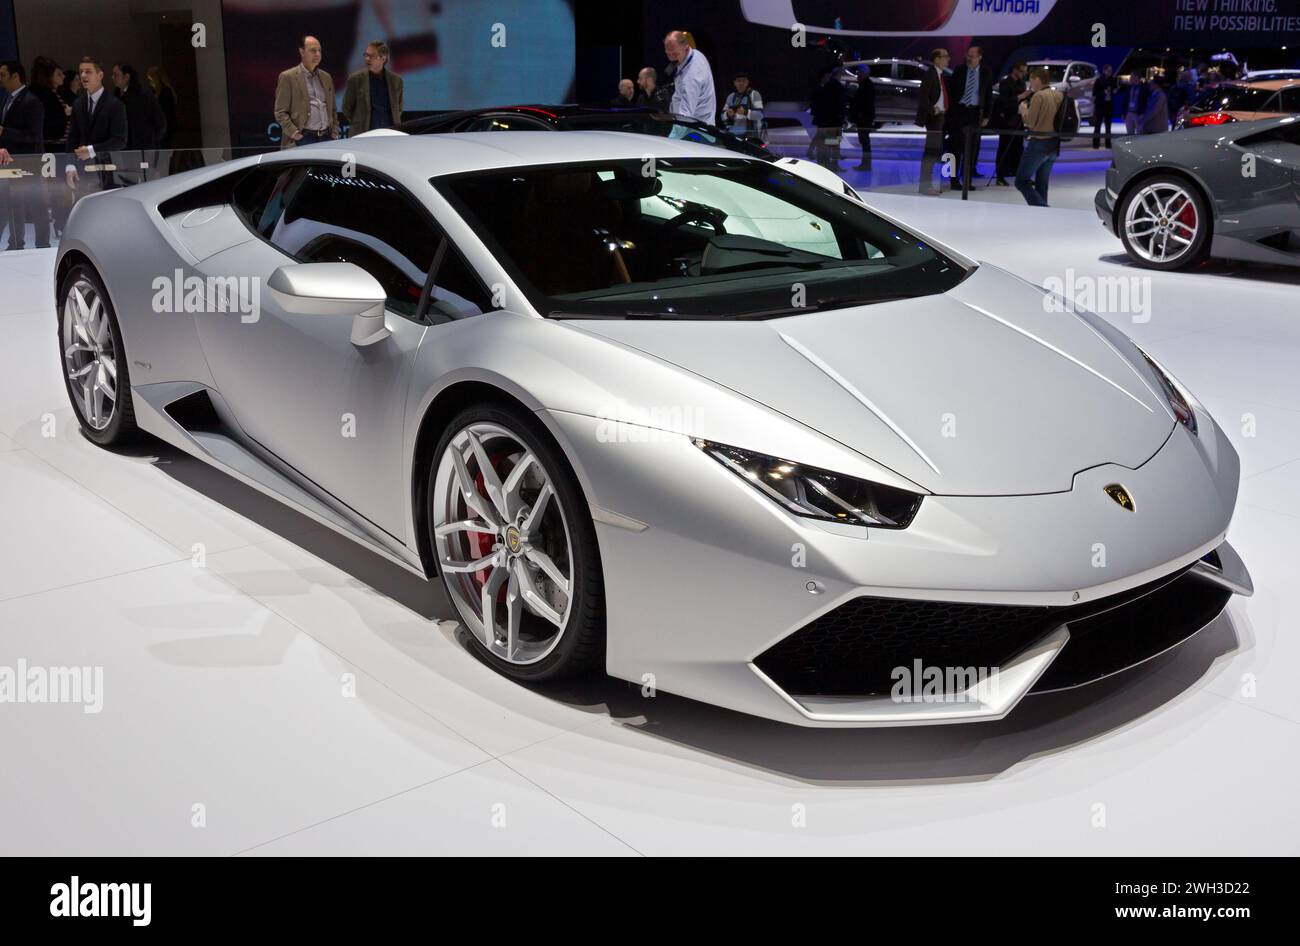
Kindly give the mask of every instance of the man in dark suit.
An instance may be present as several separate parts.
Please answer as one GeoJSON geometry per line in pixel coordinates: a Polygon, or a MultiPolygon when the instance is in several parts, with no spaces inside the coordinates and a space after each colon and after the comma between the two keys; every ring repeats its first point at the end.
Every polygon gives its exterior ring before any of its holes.
{"type": "Polygon", "coordinates": [[[934,165],[939,158],[943,147],[943,134],[945,120],[950,107],[950,100],[944,74],[950,59],[949,51],[937,47],[931,52],[930,65],[920,87],[916,123],[926,130],[926,134],[920,172],[919,193],[937,197],[942,192],[934,187],[932,178],[934,165]]]}
{"type": "Polygon", "coordinates": [[[1092,148],[1097,150],[1101,147],[1104,127],[1105,147],[1109,150],[1112,146],[1112,129],[1118,84],[1113,68],[1110,63],[1105,63],[1100,74],[1095,80],[1092,92],[1094,105],[1092,121],[1094,128],[1092,148]]]}
{"type": "Polygon", "coordinates": [[[380,128],[389,128],[402,122],[404,83],[402,77],[388,69],[389,47],[381,40],[374,40],[367,45],[364,54],[366,68],[353,73],[347,79],[342,107],[343,118],[350,126],[348,134],[354,137],[367,131],[380,128]]]}
{"type": "Polygon", "coordinates": [[[1117,100],[1124,102],[1125,133],[1129,135],[1140,134],[1141,118],[1147,108],[1149,89],[1146,77],[1143,73],[1134,72],[1128,76],[1127,80],[1122,84],[1122,100],[1117,96],[1117,100]]]}
{"type": "MultiPolygon", "coordinates": [[[[80,63],[78,73],[82,86],[82,92],[74,102],[68,136],[68,147],[77,160],[67,166],[66,173],[68,185],[75,190],[80,178],[77,166],[112,164],[112,152],[126,149],[128,134],[127,112],[123,102],[105,88],[103,67],[98,61],[86,56],[80,63]]],[[[101,170],[101,186],[106,189],[113,186],[110,171],[101,170]]]]}
{"type": "MultiPolygon", "coordinates": [[[[1000,130],[1015,131],[1023,129],[1023,122],[1019,114],[1019,104],[1029,98],[1028,81],[1028,64],[1020,60],[1014,64],[1011,70],[998,84],[994,105],[992,125],[1000,130]]],[[[995,166],[996,182],[999,186],[1009,186],[1008,178],[1014,175],[1024,151],[1024,137],[1014,134],[999,135],[995,166]]]]}
{"type": "MultiPolygon", "coordinates": [[[[13,154],[39,154],[43,150],[44,110],[40,100],[26,85],[26,74],[20,62],[0,62],[0,84],[9,95],[0,107],[0,165],[13,164],[13,154]]],[[[49,216],[43,200],[44,190],[40,177],[12,178],[0,185],[8,193],[9,250],[25,248],[25,227],[29,219],[34,224],[37,247],[49,247],[49,216]]]]}
{"type": "MultiPolygon", "coordinates": [[[[956,172],[951,181],[951,189],[960,189],[964,163],[968,129],[987,127],[991,116],[993,83],[991,71],[982,64],[982,49],[976,45],[968,49],[964,63],[956,67],[948,81],[949,96],[953,104],[946,123],[947,138],[946,150],[957,157],[956,172]]],[[[978,138],[971,145],[973,153],[978,154],[978,138]]],[[[979,177],[973,166],[971,177],[979,177]]]]}
{"type": "Polygon", "coordinates": [[[859,80],[858,87],[850,102],[850,118],[855,123],[861,151],[860,163],[853,169],[861,171],[871,171],[872,165],[870,135],[876,120],[875,87],[872,81],[870,67],[864,63],[859,69],[859,80]]]}
{"type": "MultiPolygon", "coordinates": [[[[112,67],[112,78],[119,97],[126,109],[128,134],[127,149],[131,151],[151,151],[159,148],[167,130],[167,122],[157,98],[147,83],[142,82],[131,64],[120,61],[112,67]]],[[[146,156],[141,156],[145,160],[151,160],[146,156]]]]}

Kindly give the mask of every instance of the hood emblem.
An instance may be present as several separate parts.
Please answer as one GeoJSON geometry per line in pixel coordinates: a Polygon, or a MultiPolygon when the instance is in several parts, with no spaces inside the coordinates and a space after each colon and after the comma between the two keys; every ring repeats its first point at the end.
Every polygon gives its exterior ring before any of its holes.
{"type": "Polygon", "coordinates": [[[1123,508],[1131,512],[1135,512],[1135,504],[1133,499],[1129,493],[1123,485],[1116,483],[1112,483],[1103,487],[1104,492],[1117,504],[1123,508]]]}

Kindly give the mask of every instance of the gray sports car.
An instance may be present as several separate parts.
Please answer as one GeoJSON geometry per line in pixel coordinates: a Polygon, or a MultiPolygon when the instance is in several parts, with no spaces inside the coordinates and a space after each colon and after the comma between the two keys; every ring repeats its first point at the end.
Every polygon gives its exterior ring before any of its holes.
{"type": "Polygon", "coordinates": [[[295,148],[84,198],[75,207],[59,252],[56,277],[62,368],[73,407],[87,438],[108,446],[146,430],[429,580],[443,583],[473,649],[503,674],[537,681],[597,668],[638,684],[809,727],[891,725],[1000,718],[1030,692],[1078,686],[1148,659],[1196,633],[1251,581],[1225,537],[1236,501],[1239,462],[1225,435],[1176,379],[1107,322],[780,166],[694,143],[615,132],[389,135],[295,148]]]}
{"type": "Polygon", "coordinates": [[[1169,270],[1190,267],[1209,256],[1283,265],[1300,265],[1300,117],[1290,116],[1188,129],[1174,133],[1126,138],[1116,142],[1105,186],[1095,197],[1095,210],[1106,228],[1120,237],[1131,260],[1151,269],[1169,270]]]}

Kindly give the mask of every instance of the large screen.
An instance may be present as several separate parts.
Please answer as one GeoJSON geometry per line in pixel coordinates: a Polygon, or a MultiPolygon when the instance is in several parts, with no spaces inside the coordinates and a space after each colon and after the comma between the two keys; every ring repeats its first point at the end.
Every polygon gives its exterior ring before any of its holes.
{"type": "Polygon", "coordinates": [[[297,48],[302,34],[316,35],[323,47],[322,67],[331,75],[340,105],[347,74],[363,68],[366,43],[382,38],[392,50],[389,67],[404,77],[404,108],[409,111],[467,108],[501,104],[568,102],[572,97],[575,66],[574,18],[571,0],[275,0],[224,0],[224,32],[233,143],[238,146],[278,144],[279,128],[272,115],[277,74],[299,62],[297,48]]]}
{"type": "Polygon", "coordinates": [[[14,13],[12,0],[0,0],[0,59],[13,60],[18,58],[18,51],[14,13]]]}

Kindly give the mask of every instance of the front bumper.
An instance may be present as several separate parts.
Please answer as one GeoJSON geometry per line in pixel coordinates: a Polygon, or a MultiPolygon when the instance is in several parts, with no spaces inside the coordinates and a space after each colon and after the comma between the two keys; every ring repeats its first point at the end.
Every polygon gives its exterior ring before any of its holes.
{"type": "MultiPolygon", "coordinates": [[[[569,452],[595,518],[606,587],[607,671],[615,677],[755,715],[806,726],[876,726],[959,722],[1002,718],[1031,690],[1079,685],[1155,656],[1211,622],[1233,592],[1250,593],[1249,575],[1224,538],[1235,501],[1239,473],[1237,457],[1209,415],[1200,414],[1200,438],[1176,425],[1163,447],[1137,470],[1107,464],[1079,472],[1068,492],[1021,496],[927,496],[910,528],[893,532],[822,524],[788,514],[697,449],[683,436],[639,428],[645,436],[614,444],[599,436],[601,421],[580,415],[545,411],[542,416],[569,452]],[[948,624],[928,619],[889,625],[902,643],[882,651],[884,667],[860,660],[858,678],[838,675],[825,684],[777,659],[781,648],[862,599],[886,600],[913,617],[952,606],[948,624]],[[913,665],[908,656],[945,668],[985,670],[975,686],[945,693],[942,700],[908,700],[881,690],[893,671],[913,665]],[[997,632],[995,647],[925,647],[959,637],[977,617],[997,632]],[[1120,481],[1136,499],[1136,512],[1123,510],[1105,495],[1103,486],[1120,481]],[[1194,598],[1174,624],[1159,606],[1194,598]],[[1013,614],[1025,624],[1004,635],[1003,618],[1013,614]],[[1124,636],[1137,646],[1109,646],[1124,636]],[[1217,551],[1219,565],[1199,560],[1217,551]]],[[[867,648],[866,628],[850,623],[838,655],[833,648],[821,666],[839,670],[867,648]]]]}
{"type": "Polygon", "coordinates": [[[1114,235],[1116,231],[1114,218],[1115,200],[1108,187],[1097,191],[1094,200],[1094,208],[1098,217],[1107,231],[1114,235]]]}

